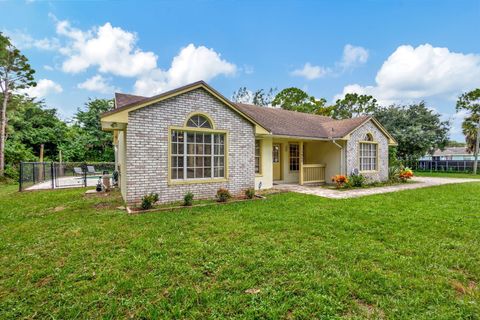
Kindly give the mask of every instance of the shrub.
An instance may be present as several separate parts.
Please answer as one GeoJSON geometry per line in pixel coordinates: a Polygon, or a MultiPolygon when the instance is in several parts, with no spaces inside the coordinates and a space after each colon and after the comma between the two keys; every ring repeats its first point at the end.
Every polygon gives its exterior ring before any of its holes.
{"type": "Polygon", "coordinates": [[[245,190],[245,194],[246,198],[251,199],[253,199],[255,195],[255,191],[254,188],[250,188],[245,190]]]}
{"type": "Polygon", "coordinates": [[[348,182],[348,178],[344,175],[336,175],[331,178],[332,182],[334,182],[335,183],[337,188],[341,188],[347,184],[348,182]]]}
{"type": "Polygon", "coordinates": [[[193,201],[194,195],[192,192],[187,192],[184,196],[183,201],[184,199],[183,205],[186,206],[191,206],[193,205],[193,201]]]}
{"type": "Polygon", "coordinates": [[[388,168],[388,178],[389,182],[396,183],[400,182],[401,181],[400,176],[401,168],[398,166],[392,166],[388,168]]]}
{"type": "Polygon", "coordinates": [[[414,176],[413,172],[410,168],[406,167],[400,171],[399,177],[402,182],[406,182],[414,176]]]}
{"type": "Polygon", "coordinates": [[[156,203],[159,199],[159,197],[157,193],[151,193],[147,195],[144,195],[142,198],[141,207],[143,210],[147,210],[152,208],[155,202],[156,203]]]}
{"type": "Polygon", "coordinates": [[[216,194],[216,198],[218,202],[226,202],[232,197],[230,193],[227,189],[221,188],[219,189],[218,189],[216,194]]]}
{"type": "Polygon", "coordinates": [[[348,177],[347,187],[355,187],[360,188],[364,186],[367,180],[365,176],[359,173],[358,174],[354,173],[348,177]]]}

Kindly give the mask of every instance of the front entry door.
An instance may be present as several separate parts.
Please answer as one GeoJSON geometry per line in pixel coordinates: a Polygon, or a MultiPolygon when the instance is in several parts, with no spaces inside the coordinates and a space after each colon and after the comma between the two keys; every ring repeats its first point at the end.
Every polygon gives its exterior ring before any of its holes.
{"type": "Polygon", "coordinates": [[[281,144],[273,144],[272,156],[273,164],[273,180],[280,180],[282,179],[281,160],[281,144]]]}

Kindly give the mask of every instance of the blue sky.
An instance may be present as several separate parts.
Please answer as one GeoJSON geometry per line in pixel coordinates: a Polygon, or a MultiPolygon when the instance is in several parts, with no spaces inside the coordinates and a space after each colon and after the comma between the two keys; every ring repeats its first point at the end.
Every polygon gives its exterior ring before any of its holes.
{"type": "Polygon", "coordinates": [[[480,1],[276,1],[0,1],[0,30],[8,34],[29,59],[35,69],[39,86],[29,93],[45,100],[46,104],[59,109],[63,117],[68,118],[91,97],[112,97],[114,91],[151,95],[202,78],[228,97],[241,86],[253,89],[296,86],[319,98],[324,96],[329,102],[347,92],[370,93],[383,103],[404,103],[424,100],[447,119],[453,119],[452,138],[463,140],[458,125],[464,114],[455,114],[455,99],[461,92],[480,86],[480,42],[477,37],[480,26],[480,1]]]}

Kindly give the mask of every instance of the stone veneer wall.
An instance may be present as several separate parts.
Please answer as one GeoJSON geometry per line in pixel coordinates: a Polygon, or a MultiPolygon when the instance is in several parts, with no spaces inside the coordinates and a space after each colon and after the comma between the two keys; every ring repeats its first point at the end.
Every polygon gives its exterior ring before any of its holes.
{"type": "Polygon", "coordinates": [[[143,195],[154,192],[159,194],[160,202],[167,202],[181,200],[186,192],[190,191],[194,193],[195,198],[213,198],[218,188],[227,188],[233,194],[239,194],[248,188],[253,188],[255,183],[254,160],[254,151],[255,129],[251,123],[203,89],[197,89],[167,100],[130,112],[127,133],[127,157],[126,161],[127,185],[127,193],[126,200],[128,204],[138,203],[143,195]],[[168,127],[173,126],[183,126],[189,114],[196,111],[208,114],[215,124],[215,129],[228,130],[228,164],[229,176],[226,182],[168,185],[168,127]]]}
{"type": "Polygon", "coordinates": [[[352,133],[350,138],[347,143],[346,156],[346,174],[351,174],[354,169],[359,169],[359,141],[363,141],[366,134],[371,133],[373,137],[374,141],[378,142],[378,161],[379,159],[378,170],[375,172],[369,172],[363,173],[370,181],[386,181],[388,178],[388,138],[378,128],[372,121],[369,121],[352,133]]]}

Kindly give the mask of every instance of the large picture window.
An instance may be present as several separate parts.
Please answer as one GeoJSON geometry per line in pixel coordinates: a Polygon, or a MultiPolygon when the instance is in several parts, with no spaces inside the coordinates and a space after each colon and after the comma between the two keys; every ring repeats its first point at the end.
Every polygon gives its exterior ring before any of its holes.
{"type": "Polygon", "coordinates": [[[290,171],[299,171],[300,159],[299,145],[297,144],[290,144],[289,147],[289,165],[290,171]]]}
{"type": "Polygon", "coordinates": [[[360,171],[373,171],[377,170],[377,161],[378,147],[377,143],[371,142],[373,140],[370,135],[368,142],[360,142],[359,151],[360,153],[359,158],[359,162],[360,171]]]}
{"type": "Polygon", "coordinates": [[[261,168],[262,164],[261,157],[261,140],[255,140],[255,173],[257,174],[261,174],[261,168]]]}
{"type": "Polygon", "coordinates": [[[170,167],[172,180],[225,178],[226,173],[225,154],[225,133],[213,132],[205,131],[205,129],[212,127],[210,121],[205,117],[201,115],[193,115],[187,122],[187,127],[198,128],[202,128],[204,131],[186,130],[171,130],[171,160],[170,167]]]}

